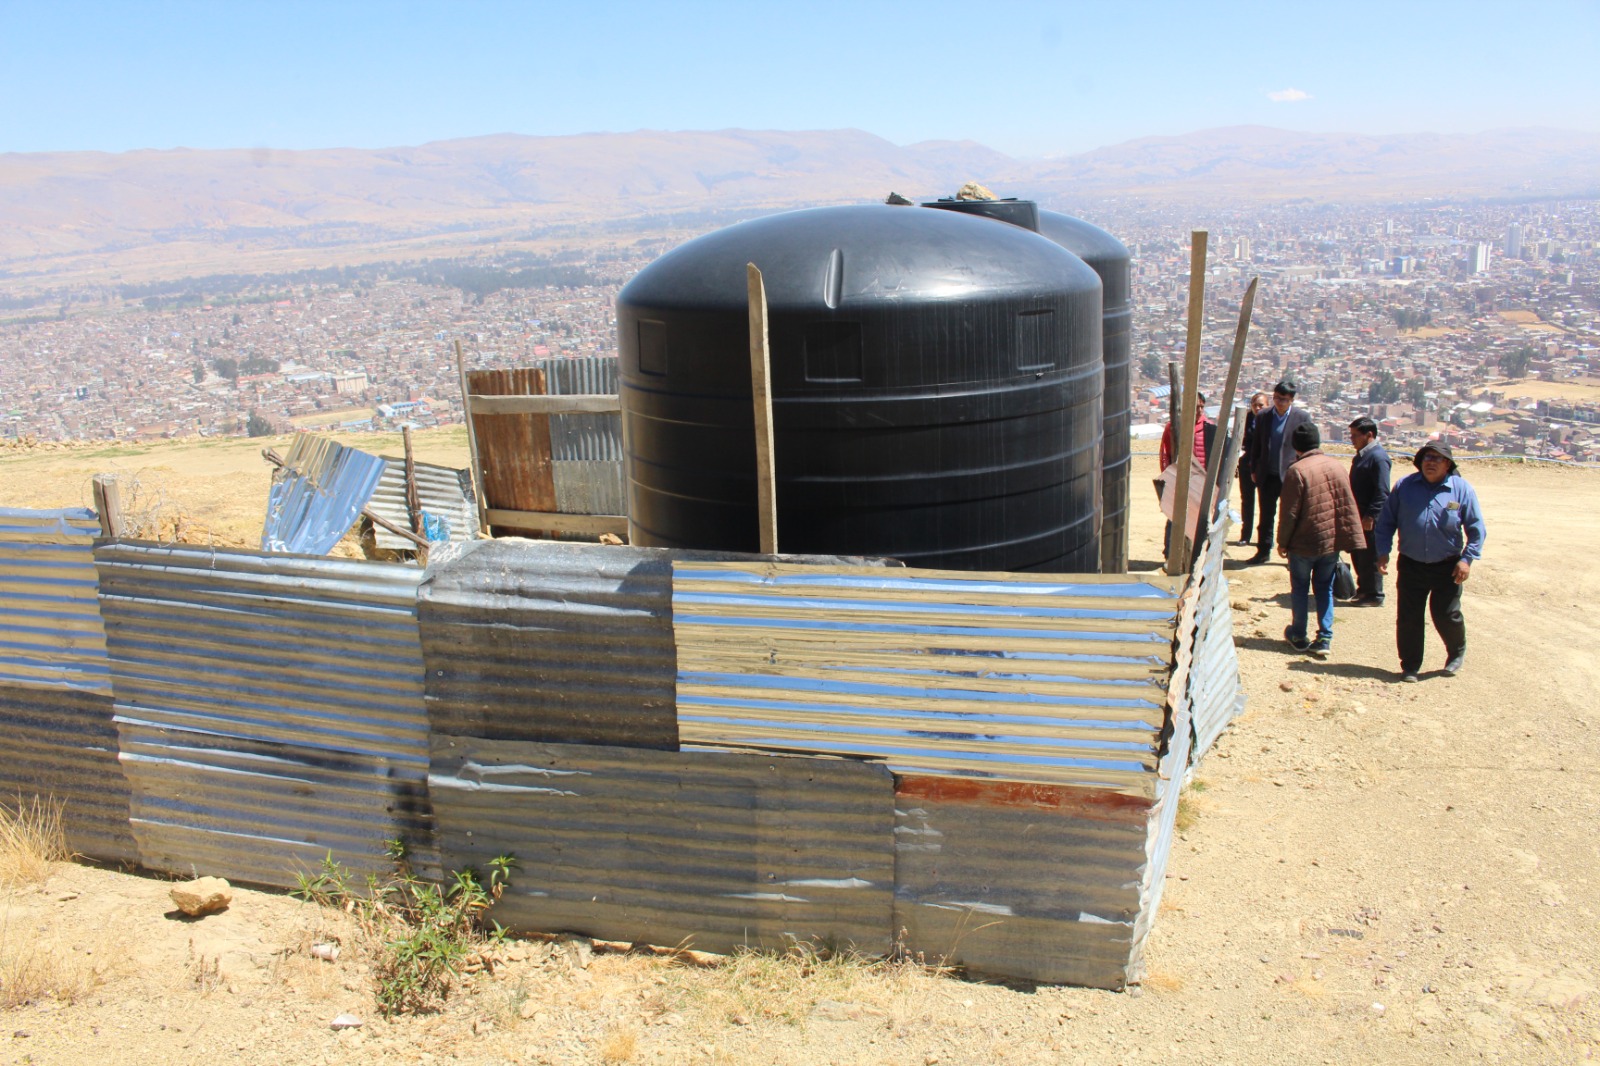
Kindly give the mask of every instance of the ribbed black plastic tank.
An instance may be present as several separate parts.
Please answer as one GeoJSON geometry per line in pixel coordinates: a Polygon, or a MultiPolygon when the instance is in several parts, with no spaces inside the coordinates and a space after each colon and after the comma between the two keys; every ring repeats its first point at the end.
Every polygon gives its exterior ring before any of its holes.
{"type": "Polygon", "coordinates": [[[631,530],[638,545],[755,551],[758,547],[746,263],[763,270],[769,310],[779,547],[785,552],[890,556],[916,566],[965,570],[1098,572],[1101,442],[1100,280],[1082,260],[1035,233],[960,215],[887,205],[809,209],[745,222],[688,242],[642,270],[617,297],[621,388],[631,530]]]}
{"type": "Polygon", "coordinates": [[[1131,479],[1131,274],[1129,252],[1119,239],[1090,223],[1070,215],[1039,209],[1034,202],[1014,199],[965,201],[950,199],[923,205],[973,214],[1008,222],[1038,232],[1084,260],[1100,277],[1103,289],[1102,357],[1104,366],[1104,406],[1101,567],[1103,573],[1123,573],[1128,565],[1130,483],[1131,479]]]}

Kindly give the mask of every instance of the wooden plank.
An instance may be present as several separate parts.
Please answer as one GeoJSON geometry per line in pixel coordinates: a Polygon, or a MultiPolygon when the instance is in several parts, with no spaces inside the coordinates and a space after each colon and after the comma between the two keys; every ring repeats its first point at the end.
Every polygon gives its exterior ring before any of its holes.
{"type": "Polygon", "coordinates": [[[96,474],[92,480],[92,487],[95,510],[99,518],[102,535],[106,537],[117,537],[123,534],[124,524],[119,484],[115,474],[96,474]]]}
{"type": "MultiPolygon", "coordinates": [[[[1231,417],[1238,379],[1240,375],[1250,320],[1259,279],[1253,277],[1243,298],[1225,385],[1219,408],[1219,421],[1215,438],[1226,451],[1231,429],[1231,417]]],[[[1196,543],[1204,543],[1213,517],[1212,505],[1225,465],[1208,452],[1204,490],[1202,494],[1199,525],[1196,532],[1196,543]]]]}
{"type": "Polygon", "coordinates": [[[752,390],[756,443],[758,508],[760,553],[770,555],[778,552],[771,390],[770,385],[770,356],[767,317],[767,303],[762,274],[751,262],[747,267],[752,390]]]}
{"type": "Polygon", "coordinates": [[[628,532],[628,521],[626,516],[568,514],[550,511],[528,511],[511,509],[491,508],[487,512],[487,521],[494,528],[533,531],[545,531],[596,536],[607,533],[625,537],[628,532]]]}
{"type": "MultiPolygon", "coordinates": [[[[472,419],[478,443],[484,487],[484,512],[505,511],[553,513],[557,511],[548,414],[524,414],[484,413],[475,398],[481,396],[544,397],[546,390],[545,373],[535,367],[473,371],[467,373],[472,419]]],[[[519,522],[518,530],[549,529],[553,526],[533,527],[519,522]]],[[[495,524],[490,517],[491,534],[495,524]]]]}
{"type": "Polygon", "coordinates": [[[1193,464],[1193,443],[1197,402],[1203,317],[1204,281],[1208,236],[1208,231],[1195,230],[1191,236],[1190,288],[1182,403],[1179,424],[1173,427],[1176,471],[1173,504],[1173,534],[1168,545],[1167,572],[1173,576],[1187,571],[1189,553],[1187,530],[1188,496],[1193,464]]]}
{"type": "Polygon", "coordinates": [[[467,432],[471,475],[475,493],[480,534],[487,532],[486,504],[480,455],[473,423],[470,394],[461,343],[458,338],[454,344],[457,364],[459,385],[462,398],[463,418],[467,432]]]}
{"type": "Polygon", "coordinates": [[[404,454],[404,491],[407,514],[408,525],[412,533],[419,535],[422,531],[422,512],[415,474],[415,463],[410,426],[403,426],[402,431],[404,454]]]}
{"type": "Polygon", "coordinates": [[[576,413],[612,413],[621,411],[620,397],[615,395],[501,396],[502,395],[470,395],[472,412],[481,415],[507,415],[518,414],[541,415],[576,413]]]}

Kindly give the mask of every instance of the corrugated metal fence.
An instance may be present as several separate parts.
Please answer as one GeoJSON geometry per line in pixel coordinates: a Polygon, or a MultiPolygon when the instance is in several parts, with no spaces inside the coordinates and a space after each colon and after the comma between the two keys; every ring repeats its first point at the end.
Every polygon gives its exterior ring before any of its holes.
{"type": "Polygon", "coordinates": [[[311,870],[328,855],[359,873],[383,870],[385,841],[396,837],[412,843],[425,867],[434,865],[426,781],[428,741],[421,697],[421,657],[416,624],[415,567],[121,542],[102,545],[96,552],[108,644],[115,671],[116,717],[124,769],[132,786],[132,824],[142,863],[158,869],[198,869],[260,884],[292,884],[295,871],[311,870]]]}
{"type": "Polygon", "coordinates": [[[279,886],[328,855],[359,872],[380,869],[385,839],[405,838],[428,870],[478,865],[508,850],[522,861],[498,916],[512,927],[727,950],[813,937],[879,951],[896,939],[910,950],[995,975],[1116,987],[1136,977],[1166,868],[1178,793],[1195,739],[1211,740],[1239,705],[1217,528],[1184,592],[1161,575],[1090,577],[930,572],[832,559],[772,558],[504,540],[443,547],[425,574],[409,566],[113,541],[94,547],[99,599],[89,599],[92,529],[85,515],[11,517],[20,534],[0,543],[0,571],[14,588],[28,558],[53,574],[0,620],[0,644],[13,650],[43,625],[93,635],[102,616],[108,659],[92,640],[49,662],[8,650],[32,675],[0,680],[0,754],[9,754],[6,783],[68,797],[79,851],[167,870],[209,872],[279,886]]]}

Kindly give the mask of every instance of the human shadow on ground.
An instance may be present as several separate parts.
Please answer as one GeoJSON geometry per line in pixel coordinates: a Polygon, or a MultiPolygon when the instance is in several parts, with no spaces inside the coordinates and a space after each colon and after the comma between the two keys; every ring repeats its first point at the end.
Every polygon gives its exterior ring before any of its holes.
{"type": "Polygon", "coordinates": [[[1397,671],[1362,663],[1340,662],[1331,659],[1324,661],[1308,658],[1301,658],[1286,664],[1291,672],[1323,675],[1351,679],[1372,679],[1398,682],[1397,671]]]}

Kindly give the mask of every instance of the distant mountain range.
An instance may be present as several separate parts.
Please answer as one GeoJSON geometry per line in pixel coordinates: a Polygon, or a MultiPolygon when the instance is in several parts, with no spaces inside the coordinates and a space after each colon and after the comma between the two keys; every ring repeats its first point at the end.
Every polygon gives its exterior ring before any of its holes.
{"type": "Polygon", "coordinates": [[[1001,194],[1027,196],[1062,207],[1114,196],[1125,201],[1228,204],[1301,199],[1350,202],[1600,195],[1600,134],[1540,129],[1503,130],[1471,135],[1374,136],[1300,133],[1263,127],[1234,127],[1137,140],[1073,156],[1043,160],[1017,160],[973,142],[933,141],[901,147],[859,130],[658,132],[546,137],[499,135],[380,150],[164,150],[0,155],[0,279],[7,287],[48,285],[75,277],[247,270],[259,259],[283,267],[337,258],[407,257],[628,218],[657,219],[881,199],[892,190],[916,199],[950,194],[966,180],[980,180],[1001,194]]]}

